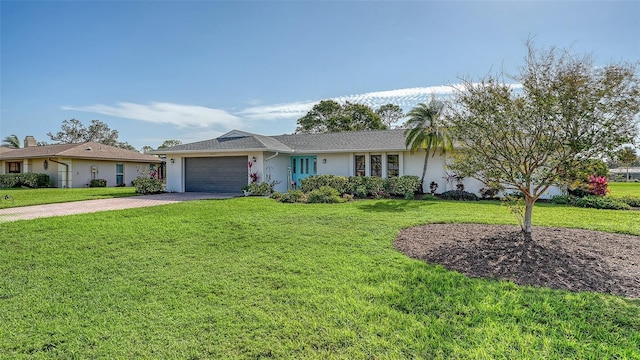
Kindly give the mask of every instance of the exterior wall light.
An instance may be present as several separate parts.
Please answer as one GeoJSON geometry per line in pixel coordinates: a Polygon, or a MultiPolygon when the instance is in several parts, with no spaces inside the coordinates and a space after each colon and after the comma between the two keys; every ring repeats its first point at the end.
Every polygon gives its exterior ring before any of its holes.
{"type": "Polygon", "coordinates": [[[253,156],[252,159],[253,162],[255,163],[257,160],[255,156],[253,156]]]}
{"type": "Polygon", "coordinates": [[[322,161],[323,164],[326,164],[327,160],[325,157],[322,161]]]}
{"type": "Polygon", "coordinates": [[[175,162],[176,161],[172,158],[171,157],[170,161],[173,165],[175,162]]]}

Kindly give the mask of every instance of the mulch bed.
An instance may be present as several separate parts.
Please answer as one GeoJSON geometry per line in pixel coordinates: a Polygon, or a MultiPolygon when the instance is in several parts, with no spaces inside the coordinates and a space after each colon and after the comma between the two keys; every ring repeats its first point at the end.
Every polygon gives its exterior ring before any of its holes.
{"type": "Polygon", "coordinates": [[[410,257],[434,264],[441,264],[447,269],[457,271],[471,277],[476,277],[508,280],[520,285],[529,285],[568,290],[573,292],[584,291],[607,293],[632,298],[640,298],[640,237],[636,236],[577,229],[540,227],[533,227],[533,241],[524,241],[519,226],[469,224],[431,224],[402,230],[393,244],[396,248],[410,257]]]}

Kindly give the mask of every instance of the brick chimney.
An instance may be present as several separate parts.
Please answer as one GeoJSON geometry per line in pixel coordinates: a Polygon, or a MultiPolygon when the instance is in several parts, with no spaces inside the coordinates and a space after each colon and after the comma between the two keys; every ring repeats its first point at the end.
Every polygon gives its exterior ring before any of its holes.
{"type": "Polygon", "coordinates": [[[34,136],[26,136],[24,140],[24,147],[33,147],[38,145],[34,136]]]}

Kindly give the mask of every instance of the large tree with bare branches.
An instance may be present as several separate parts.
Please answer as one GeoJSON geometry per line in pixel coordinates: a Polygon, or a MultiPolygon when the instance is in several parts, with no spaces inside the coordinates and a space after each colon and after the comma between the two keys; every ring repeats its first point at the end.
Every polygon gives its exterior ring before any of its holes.
{"type": "Polygon", "coordinates": [[[456,95],[447,117],[450,132],[461,148],[452,167],[456,170],[490,184],[500,184],[505,188],[524,193],[524,207],[521,226],[526,239],[531,239],[533,206],[551,185],[561,185],[568,171],[579,166],[584,160],[596,158],[611,153],[623,143],[632,143],[638,132],[638,113],[640,109],[640,81],[636,72],[637,64],[618,63],[605,66],[596,66],[591,56],[577,56],[561,49],[537,50],[530,40],[527,44],[528,51],[524,65],[513,79],[522,84],[522,88],[506,85],[504,74],[490,75],[477,82],[464,79],[462,88],[456,95]]]}

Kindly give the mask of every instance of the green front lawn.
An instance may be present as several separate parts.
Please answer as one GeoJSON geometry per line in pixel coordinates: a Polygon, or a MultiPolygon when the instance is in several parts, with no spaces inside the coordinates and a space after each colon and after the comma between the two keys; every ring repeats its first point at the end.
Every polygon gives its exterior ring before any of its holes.
{"type": "MultiPolygon", "coordinates": [[[[593,358],[640,358],[640,302],[608,295],[516,286],[507,282],[471,278],[405,257],[391,246],[400,228],[432,222],[516,223],[505,207],[496,202],[403,201],[399,200],[359,201],[334,205],[281,204],[262,197],[189,202],[156,207],[4,223],[0,240],[0,358],[181,358],[186,359],[259,358],[366,359],[443,358],[593,358]]],[[[638,212],[594,210],[542,204],[533,211],[536,225],[584,227],[640,235],[638,212]]]]}
{"type": "Polygon", "coordinates": [[[37,189],[15,188],[0,188],[0,208],[16,207],[45,204],[69,202],[74,201],[99,199],[119,197],[132,196],[136,195],[134,187],[99,187],[97,188],[45,188],[37,189]],[[4,199],[7,194],[11,199],[4,199]]]}
{"type": "Polygon", "coordinates": [[[620,197],[627,196],[640,197],[640,182],[609,182],[608,186],[610,190],[610,195],[614,197],[620,197]]]}

